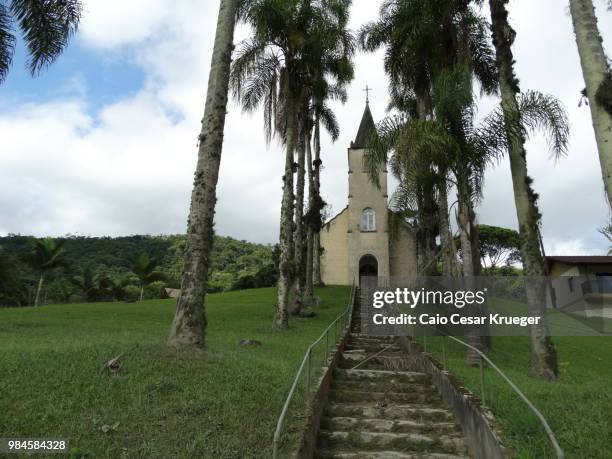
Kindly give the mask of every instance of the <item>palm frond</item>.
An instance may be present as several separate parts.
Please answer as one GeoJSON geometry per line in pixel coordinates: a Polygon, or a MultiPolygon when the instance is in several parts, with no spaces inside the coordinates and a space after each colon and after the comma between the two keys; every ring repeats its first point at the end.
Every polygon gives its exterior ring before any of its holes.
{"type": "Polygon", "coordinates": [[[480,84],[482,92],[489,95],[497,93],[499,79],[494,49],[491,44],[490,25],[486,19],[469,8],[462,21],[461,39],[466,40],[466,46],[468,53],[465,60],[470,64],[473,73],[480,84]]]}
{"type": "Polygon", "coordinates": [[[517,99],[518,107],[518,115],[506,106],[505,110],[499,107],[486,117],[477,129],[478,149],[488,149],[490,153],[495,155],[498,160],[507,153],[510,139],[516,138],[521,142],[531,134],[539,130],[544,131],[553,155],[559,157],[566,154],[569,140],[569,123],[565,110],[559,101],[552,96],[535,91],[529,91],[519,94],[517,99]]]}
{"type": "Polygon", "coordinates": [[[253,38],[248,38],[240,42],[237,47],[236,56],[232,62],[230,76],[230,87],[232,94],[237,101],[241,101],[244,84],[253,74],[258,63],[266,53],[266,46],[253,38]]]}
{"type": "Polygon", "coordinates": [[[12,24],[9,12],[4,3],[0,2],[0,84],[5,80],[12,62],[15,48],[16,39],[12,32],[12,24]]]}
{"type": "Polygon", "coordinates": [[[567,114],[560,101],[553,96],[540,93],[536,91],[528,91],[519,95],[518,102],[520,115],[522,124],[528,132],[534,132],[541,129],[547,136],[548,142],[554,156],[558,157],[566,155],[569,141],[569,123],[567,114]]]}
{"type": "Polygon", "coordinates": [[[329,134],[331,138],[334,143],[338,138],[340,133],[338,120],[333,112],[330,107],[326,104],[324,104],[318,113],[319,117],[321,123],[325,129],[329,134]]]}
{"type": "Polygon", "coordinates": [[[69,40],[78,28],[82,13],[82,5],[80,0],[10,0],[10,10],[23,33],[29,55],[28,66],[31,73],[35,75],[55,61],[63,51],[69,40]]]}
{"type": "Polygon", "coordinates": [[[395,147],[396,140],[405,126],[406,122],[406,118],[400,115],[387,117],[380,122],[376,128],[377,133],[369,137],[366,143],[366,147],[363,159],[363,163],[364,169],[368,174],[373,183],[380,188],[380,182],[379,178],[380,172],[386,165],[388,155],[395,147]]]}
{"type": "Polygon", "coordinates": [[[271,93],[276,93],[279,77],[280,64],[276,55],[269,53],[256,63],[256,65],[251,74],[244,83],[241,95],[242,106],[245,111],[252,111],[256,109],[266,96],[270,96],[271,93]]]}

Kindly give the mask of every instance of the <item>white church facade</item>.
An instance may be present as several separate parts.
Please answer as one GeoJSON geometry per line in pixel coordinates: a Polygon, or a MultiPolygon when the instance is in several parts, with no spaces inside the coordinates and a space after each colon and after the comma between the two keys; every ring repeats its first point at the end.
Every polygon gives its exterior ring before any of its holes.
{"type": "Polygon", "coordinates": [[[355,141],[351,143],[348,153],[348,205],[324,225],[320,232],[321,256],[321,280],[328,285],[349,285],[354,282],[359,284],[359,279],[364,276],[376,276],[383,277],[394,276],[401,277],[416,276],[417,268],[416,243],[414,235],[409,226],[401,222],[390,232],[387,186],[387,170],[381,171],[379,179],[380,189],[371,181],[363,166],[366,140],[375,127],[369,105],[366,101],[366,106],[355,141]]]}

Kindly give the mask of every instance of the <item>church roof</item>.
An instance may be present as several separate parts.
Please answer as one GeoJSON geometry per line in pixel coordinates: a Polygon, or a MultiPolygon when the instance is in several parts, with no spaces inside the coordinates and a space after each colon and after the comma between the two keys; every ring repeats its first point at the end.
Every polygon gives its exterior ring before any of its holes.
{"type": "Polygon", "coordinates": [[[366,143],[371,132],[375,131],[375,124],[369,107],[369,103],[366,101],[366,106],[361,120],[355,141],[351,143],[351,149],[361,149],[365,148],[366,143]]]}

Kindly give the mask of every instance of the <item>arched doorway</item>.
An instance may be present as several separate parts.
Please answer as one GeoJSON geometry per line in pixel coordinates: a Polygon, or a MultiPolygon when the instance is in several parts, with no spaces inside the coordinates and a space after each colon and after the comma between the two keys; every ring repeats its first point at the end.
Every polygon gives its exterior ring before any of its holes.
{"type": "Polygon", "coordinates": [[[361,257],[359,261],[359,277],[360,283],[362,277],[378,277],[378,263],[376,258],[372,255],[367,254],[361,257]]]}

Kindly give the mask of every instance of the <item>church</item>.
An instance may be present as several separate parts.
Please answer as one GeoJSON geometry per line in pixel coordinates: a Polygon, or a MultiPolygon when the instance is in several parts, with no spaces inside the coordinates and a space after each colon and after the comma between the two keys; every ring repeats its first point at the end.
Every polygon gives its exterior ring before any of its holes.
{"type": "Polygon", "coordinates": [[[410,227],[402,222],[391,232],[389,225],[389,215],[392,211],[388,208],[387,171],[382,169],[379,180],[380,189],[371,181],[363,166],[363,160],[367,138],[375,129],[375,124],[367,101],[355,140],[348,149],[348,204],[342,211],[326,222],[320,232],[321,256],[321,278],[326,285],[349,285],[354,282],[358,284],[360,278],[365,276],[396,277],[415,277],[417,273],[416,239],[410,227]]]}

